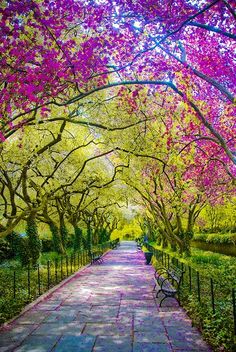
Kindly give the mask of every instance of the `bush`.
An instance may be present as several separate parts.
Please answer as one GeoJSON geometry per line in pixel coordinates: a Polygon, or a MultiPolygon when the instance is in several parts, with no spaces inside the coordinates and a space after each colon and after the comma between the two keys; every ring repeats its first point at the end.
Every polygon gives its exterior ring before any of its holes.
{"type": "Polygon", "coordinates": [[[192,239],[192,240],[197,241],[199,241],[206,242],[208,235],[209,234],[204,233],[200,233],[198,234],[194,234],[193,238],[192,239]]]}
{"type": "Polygon", "coordinates": [[[22,238],[21,235],[15,232],[10,233],[12,234],[7,235],[5,239],[9,243],[11,251],[12,251],[13,255],[13,256],[17,256],[19,254],[21,242],[22,238]]]}
{"type": "Polygon", "coordinates": [[[28,266],[30,263],[30,257],[31,257],[30,253],[29,242],[28,238],[24,237],[22,238],[21,239],[19,249],[19,253],[18,253],[20,261],[23,267],[24,266],[28,266]]]}
{"type": "Polygon", "coordinates": [[[77,227],[75,227],[74,241],[73,246],[74,250],[77,251],[75,250],[80,250],[82,245],[82,240],[83,232],[81,228],[77,227]]]}
{"type": "Polygon", "coordinates": [[[47,238],[43,238],[42,240],[41,238],[42,248],[42,252],[50,252],[54,250],[54,247],[52,239],[47,238]]]}
{"type": "Polygon", "coordinates": [[[236,234],[227,233],[227,234],[212,233],[208,234],[204,233],[199,233],[201,234],[196,234],[193,236],[193,240],[195,241],[199,241],[207,243],[216,244],[231,244],[236,245],[236,234]]]}
{"type": "Polygon", "coordinates": [[[232,234],[228,233],[230,234],[209,234],[206,241],[207,243],[220,244],[236,244],[236,234],[232,234]]]}
{"type": "Polygon", "coordinates": [[[0,239],[0,262],[4,261],[3,260],[12,258],[14,255],[13,251],[12,251],[9,243],[4,239],[0,239]]]}

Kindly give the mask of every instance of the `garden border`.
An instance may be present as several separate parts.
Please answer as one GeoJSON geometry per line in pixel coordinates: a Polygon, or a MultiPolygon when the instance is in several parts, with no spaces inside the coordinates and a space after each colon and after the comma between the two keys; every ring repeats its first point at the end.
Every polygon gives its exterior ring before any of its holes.
{"type": "MultiPolygon", "coordinates": [[[[86,269],[87,268],[92,265],[92,263],[88,263],[88,264],[81,268],[70,276],[64,279],[44,293],[37,298],[33,301],[26,305],[23,309],[19,314],[12,318],[8,321],[3,323],[0,327],[0,331],[2,331],[3,330],[17,319],[23,315],[28,311],[34,307],[36,305],[45,299],[58,289],[69,282],[71,280],[79,273],[86,269]]],[[[103,257],[112,250],[110,249],[109,249],[100,257],[103,257]]]]}

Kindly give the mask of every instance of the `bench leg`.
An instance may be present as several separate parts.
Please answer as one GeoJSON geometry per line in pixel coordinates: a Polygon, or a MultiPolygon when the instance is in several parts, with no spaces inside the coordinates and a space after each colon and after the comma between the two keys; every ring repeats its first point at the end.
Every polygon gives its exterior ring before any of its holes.
{"type": "Polygon", "coordinates": [[[162,298],[160,302],[160,308],[163,302],[168,296],[166,296],[162,298]]]}
{"type": "Polygon", "coordinates": [[[171,298],[175,299],[178,303],[180,306],[180,304],[177,298],[173,296],[169,296],[167,295],[161,299],[160,304],[160,308],[161,306],[163,301],[167,298],[171,298]]]}

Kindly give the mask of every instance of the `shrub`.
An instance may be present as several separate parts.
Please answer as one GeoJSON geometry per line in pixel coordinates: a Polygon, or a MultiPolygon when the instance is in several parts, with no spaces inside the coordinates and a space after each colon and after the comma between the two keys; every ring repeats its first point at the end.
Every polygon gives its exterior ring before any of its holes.
{"type": "Polygon", "coordinates": [[[10,244],[4,239],[0,239],[0,262],[6,259],[9,259],[13,257],[14,255],[10,247],[10,244]]]}
{"type": "Polygon", "coordinates": [[[82,238],[83,234],[82,229],[78,227],[75,227],[74,242],[73,247],[75,251],[81,249],[82,242],[82,238]]]}
{"type": "Polygon", "coordinates": [[[28,266],[30,263],[31,256],[30,253],[29,242],[28,238],[24,237],[22,237],[20,242],[19,249],[19,253],[18,253],[20,261],[23,267],[24,266],[28,266]]]}
{"type": "Polygon", "coordinates": [[[208,234],[204,233],[200,233],[198,234],[194,234],[193,239],[193,240],[198,241],[206,242],[206,240],[208,236],[208,234]]]}
{"type": "Polygon", "coordinates": [[[50,252],[54,250],[54,247],[52,239],[44,238],[42,240],[41,238],[42,248],[42,252],[50,252]]]}
{"type": "Polygon", "coordinates": [[[13,254],[13,256],[17,256],[19,254],[21,242],[22,238],[21,235],[15,232],[10,233],[12,234],[7,235],[5,239],[9,244],[11,250],[13,254]]]}
{"type": "Polygon", "coordinates": [[[196,234],[193,236],[193,240],[207,243],[216,244],[231,244],[236,245],[236,234],[226,233],[228,234],[210,233],[212,234],[201,233],[200,234],[196,234]]]}

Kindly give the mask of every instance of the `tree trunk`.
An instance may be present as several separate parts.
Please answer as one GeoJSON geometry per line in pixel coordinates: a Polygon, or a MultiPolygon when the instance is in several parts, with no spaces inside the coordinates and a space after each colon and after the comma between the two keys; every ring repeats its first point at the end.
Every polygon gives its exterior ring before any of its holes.
{"type": "Polygon", "coordinates": [[[28,237],[28,242],[30,255],[30,259],[32,266],[36,266],[40,257],[42,246],[41,242],[39,238],[36,220],[36,215],[35,213],[31,213],[29,217],[27,218],[27,222],[26,233],[28,237]]]}
{"type": "Polygon", "coordinates": [[[82,238],[83,234],[82,233],[82,229],[77,226],[77,224],[73,224],[74,230],[74,236],[75,234],[74,241],[74,250],[76,251],[81,249],[82,245],[82,238]]]}
{"type": "Polygon", "coordinates": [[[64,215],[65,214],[61,213],[59,215],[60,227],[60,231],[62,243],[64,248],[68,247],[67,246],[68,236],[68,231],[65,224],[64,215]]]}
{"type": "Polygon", "coordinates": [[[63,245],[62,240],[58,226],[57,226],[52,222],[50,222],[49,225],[52,235],[52,237],[54,245],[54,249],[57,253],[61,254],[65,254],[65,251],[63,245]]]}

